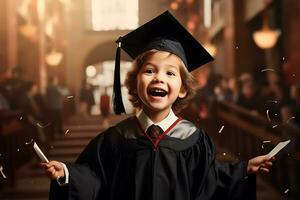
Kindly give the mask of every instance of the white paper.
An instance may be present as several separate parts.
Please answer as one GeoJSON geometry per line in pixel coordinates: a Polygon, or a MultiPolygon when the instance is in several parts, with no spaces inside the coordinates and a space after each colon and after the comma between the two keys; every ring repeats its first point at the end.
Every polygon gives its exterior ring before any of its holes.
{"type": "Polygon", "coordinates": [[[286,146],[290,141],[291,140],[286,140],[288,141],[281,142],[276,145],[277,146],[273,148],[267,155],[270,159],[271,158],[274,156],[286,146]]]}
{"type": "Polygon", "coordinates": [[[41,160],[43,162],[47,162],[48,164],[49,161],[43,153],[36,143],[35,141],[33,147],[35,151],[41,160]]]}

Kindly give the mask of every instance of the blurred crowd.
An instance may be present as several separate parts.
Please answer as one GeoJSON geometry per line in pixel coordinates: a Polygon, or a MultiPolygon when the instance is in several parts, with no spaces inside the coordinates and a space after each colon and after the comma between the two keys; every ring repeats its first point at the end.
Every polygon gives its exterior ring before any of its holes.
{"type": "Polygon", "coordinates": [[[287,124],[291,127],[300,128],[300,83],[292,85],[287,85],[282,79],[279,73],[273,70],[262,72],[266,74],[263,78],[259,78],[249,73],[244,73],[237,77],[227,78],[221,75],[211,75],[205,86],[199,89],[192,104],[197,104],[193,106],[197,108],[197,114],[200,119],[204,119],[209,115],[210,109],[210,103],[212,99],[221,102],[228,102],[239,106],[254,116],[261,116],[272,122],[283,123],[287,124]]]}
{"type": "Polygon", "coordinates": [[[30,134],[35,140],[43,143],[47,141],[47,139],[53,139],[57,135],[63,134],[62,121],[63,102],[65,96],[69,95],[69,91],[61,86],[60,85],[58,77],[51,77],[49,78],[46,90],[44,94],[39,92],[38,84],[34,81],[25,79],[22,70],[19,68],[14,68],[7,71],[0,81],[0,100],[1,122],[2,123],[9,118],[14,116],[18,116],[20,121],[26,121],[26,130],[30,130],[30,134]]]}

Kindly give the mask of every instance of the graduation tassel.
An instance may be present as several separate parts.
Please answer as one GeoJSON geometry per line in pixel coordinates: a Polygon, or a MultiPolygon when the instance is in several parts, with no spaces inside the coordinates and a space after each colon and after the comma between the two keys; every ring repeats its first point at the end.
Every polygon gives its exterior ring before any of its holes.
{"type": "Polygon", "coordinates": [[[116,51],[115,66],[114,76],[113,97],[113,105],[115,114],[120,115],[118,114],[125,113],[125,109],[123,103],[121,91],[120,71],[120,65],[121,47],[122,37],[121,37],[116,41],[118,44],[118,46],[116,51]]]}

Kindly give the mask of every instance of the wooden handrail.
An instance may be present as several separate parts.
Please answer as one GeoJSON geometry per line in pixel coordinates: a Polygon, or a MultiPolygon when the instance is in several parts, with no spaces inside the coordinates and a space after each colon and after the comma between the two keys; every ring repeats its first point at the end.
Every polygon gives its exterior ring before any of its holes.
{"type": "Polygon", "coordinates": [[[268,120],[264,115],[263,117],[260,113],[254,114],[256,115],[251,114],[249,110],[237,105],[230,102],[222,101],[218,101],[217,104],[218,108],[223,107],[228,110],[228,109],[232,112],[237,114],[245,116],[245,117],[253,122],[255,122],[264,127],[265,128],[269,127],[273,124],[275,124],[277,125],[276,129],[280,132],[286,131],[292,135],[300,138],[300,128],[295,128],[290,126],[289,124],[283,123],[273,120],[273,123],[268,120]]]}
{"type": "Polygon", "coordinates": [[[263,141],[267,140],[272,142],[271,143],[274,145],[281,141],[281,138],[269,132],[268,132],[261,128],[257,127],[254,126],[242,119],[233,114],[227,113],[223,111],[217,111],[218,116],[229,123],[243,130],[248,131],[244,133],[250,134],[255,137],[258,138],[263,141]]]}

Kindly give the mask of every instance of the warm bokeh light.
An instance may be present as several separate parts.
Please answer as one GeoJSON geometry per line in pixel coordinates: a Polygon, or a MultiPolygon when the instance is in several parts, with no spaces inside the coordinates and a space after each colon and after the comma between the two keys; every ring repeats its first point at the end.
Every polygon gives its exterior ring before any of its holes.
{"type": "Polygon", "coordinates": [[[29,38],[34,38],[34,37],[37,33],[37,27],[31,23],[29,22],[27,22],[27,23],[21,26],[20,29],[19,28],[21,34],[25,37],[31,39],[29,38]]]}
{"type": "Polygon", "coordinates": [[[90,65],[88,66],[87,67],[85,72],[88,77],[94,77],[96,75],[97,71],[95,67],[96,66],[90,65]]]}
{"type": "Polygon", "coordinates": [[[63,56],[63,54],[54,49],[52,49],[46,56],[46,63],[50,66],[56,66],[60,64],[62,60],[63,56]]]}
{"type": "Polygon", "coordinates": [[[280,34],[280,32],[277,28],[276,30],[274,29],[264,28],[261,30],[255,31],[253,35],[253,38],[255,42],[257,45],[258,46],[263,49],[267,49],[271,48],[275,45],[280,34]]]}
{"type": "Polygon", "coordinates": [[[172,2],[170,5],[171,9],[173,10],[177,10],[179,6],[177,2],[172,2]]]}

